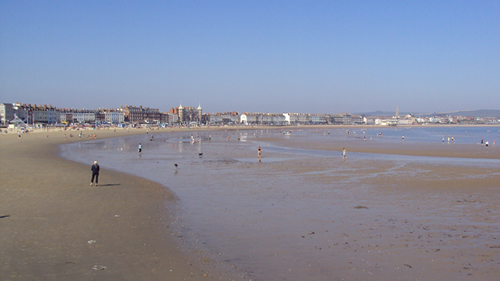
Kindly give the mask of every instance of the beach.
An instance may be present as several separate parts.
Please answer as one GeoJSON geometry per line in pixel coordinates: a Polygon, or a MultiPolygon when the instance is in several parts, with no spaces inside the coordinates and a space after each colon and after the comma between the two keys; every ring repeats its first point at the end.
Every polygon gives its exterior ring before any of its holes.
{"type": "MultiPolygon", "coordinates": [[[[413,143],[408,136],[406,142],[364,141],[361,136],[326,135],[328,129],[290,128],[252,130],[216,130],[212,131],[178,130],[151,131],[142,130],[97,132],[98,140],[87,139],[81,143],[74,138],[64,139],[64,132],[53,132],[48,139],[41,132],[17,139],[14,134],[1,138],[2,194],[0,207],[2,243],[2,279],[11,280],[39,279],[154,280],[170,277],[175,280],[217,279],[222,280],[494,280],[499,274],[500,249],[499,164],[500,155],[497,147],[486,148],[476,144],[413,143]],[[89,186],[91,165],[96,156],[101,164],[101,187],[89,186]],[[141,157],[136,154],[138,141],[145,147],[141,157]],[[347,160],[341,160],[341,149],[347,146],[347,160]],[[262,146],[262,162],[257,159],[257,146],[262,146]],[[59,158],[60,144],[65,157],[82,163],[59,158]],[[290,135],[282,135],[281,129],[296,130],[290,135]],[[190,134],[197,140],[191,143],[190,134]],[[154,141],[148,141],[154,132],[154,141]]],[[[343,132],[347,127],[330,127],[343,132]]]]}
{"type": "Polygon", "coordinates": [[[120,130],[83,131],[83,139],[78,139],[78,131],[56,131],[25,134],[19,139],[16,132],[0,135],[0,242],[0,280],[214,280],[232,280],[222,273],[213,275],[197,266],[195,262],[180,251],[169,232],[169,212],[165,205],[175,204],[174,195],[157,183],[101,167],[99,186],[89,186],[91,175],[90,167],[93,163],[81,164],[59,158],[59,144],[88,140],[85,135],[96,133],[98,139],[143,133],[147,130],[120,130]]]}
{"type": "Polygon", "coordinates": [[[494,280],[498,274],[499,246],[496,235],[500,232],[499,191],[499,173],[498,148],[473,144],[478,136],[472,136],[472,143],[460,143],[462,137],[456,135],[457,143],[442,143],[440,136],[435,142],[414,142],[410,133],[404,142],[398,137],[390,140],[387,131],[381,139],[364,140],[357,128],[280,128],[249,130],[188,131],[155,135],[154,142],[145,135],[118,140],[113,139],[66,146],[63,151],[69,159],[89,162],[93,151],[98,150],[104,165],[155,181],[169,187],[179,198],[179,207],[172,231],[183,238],[177,240],[188,253],[204,254],[197,259],[203,260],[207,257],[216,264],[221,263],[237,269],[246,280],[433,280],[475,279],[494,280]],[[139,141],[144,145],[142,156],[136,154],[139,141]],[[341,147],[347,147],[347,159],[341,159],[341,147]],[[257,158],[257,148],[262,146],[262,159],[257,158]],[[291,135],[282,133],[292,129],[291,135]]]}

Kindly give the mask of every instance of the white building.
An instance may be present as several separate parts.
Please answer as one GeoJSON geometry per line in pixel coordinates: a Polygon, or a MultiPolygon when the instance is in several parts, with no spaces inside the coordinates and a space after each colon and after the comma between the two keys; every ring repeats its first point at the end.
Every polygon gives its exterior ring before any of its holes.
{"type": "Polygon", "coordinates": [[[413,120],[409,119],[400,119],[397,121],[397,125],[407,126],[408,125],[413,125],[413,120]]]}
{"type": "Polygon", "coordinates": [[[392,119],[392,118],[390,119],[375,119],[375,125],[388,126],[396,126],[398,124],[398,120],[396,119],[392,119]]]}
{"type": "Polygon", "coordinates": [[[55,124],[59,122],[59,112],[54,110],[34,110],[33,113],[34,122],[36,123],[38,122],[40,123],[55,124]]]}
{"type": "Polygon", "coordinates": [[[277,113],[243,113],[240,117],[240,122],[246,125],[283,125],[286,123],[286,119],[284,115],[285,114],[277,113]]]}
{"type": "Polygon", "coordinates": [[[62,123],[66,123],[64,124],[68,123],[68,119],[70,123],[71,121],[71,119],[72,115],[65,112],[60,112],[59,115],[59,122],[62,123]]]}
{"type": "Polygon", "coordinates": [[[212,125],[221,124],[238,124],[240,121],[240,117],[238,113],[236,112],[224,112],[220,113],[216,113],[210,114],[209,120],[208,123],[212,125]]]}
{"type": "Polygon", "coordinates": [[[246,125],[255,125],[260,124],[260,117],[259,119],[260,114],[252,113],[244,113],[240,115],[240,122],[246,125]]]}
{"type": "Polygon", "coordinates": [[[370,117],[364,117],[364,120],[365,124],[369,125],[373,125],[377,124],[375,122],[376,118],[370,117]]]}
{"type": "Polygon", "coordinates": [[[351,124],[361,125],[366,124],[366,120],[363,116],[357,115],[352,115],[351,118],[351,124]]]}
{"type": "Polygon", "coordinates": [[[167,120],[169,125],[176,124],[178,123],[179,119],[179,115],[177,114],[171,113],[166,114],[168,115],[168,120],[167,120]]]}
{"type": "Polygon", "coordinates": [[[96,120],[96,116],[95,111],[87,110],[83,110],[81,111],[75,112],[72,114],[74,123],[94,123],[96,120]]]}
{"type": "Polygon", "coordinates": [[[13,104],[9,103],[1,103],[0,106],[0,122],[3,124],[8,124],[10,120],[13,120],[15,111],[14,112],[13,104]]]}
{"type": "Polygon", "coordinates": [[[124,123],[124,113],[119,111],[106,111],[104,112],[105,116],[105,121],[108,123],[115,124],[119,124],[124,123]]]}
{"type": "Polygon", "coordinates": [[[323,114],[310,114],[310,120],[311,124],[319,125],[320,124],[326,124],[328,123],[325,115],[323,114]]]}
{"type": "Polygon", "coordinates": [[[50,105],[36,105],[15,103],[12,105],[16,115],[27,124],[43,123],[48,124],[54,124],[58,123],[60,118],[60,114],[57,108],[53,107],[50,105]]]}
{"type": "Polygon", "coordinates": [[[304,124],[309,124],[311,121],[311,116],[310,114],[298,113],[283,113],[283,115],[285,118],[285,122],[289,124],[287,125],[304,124]]]}

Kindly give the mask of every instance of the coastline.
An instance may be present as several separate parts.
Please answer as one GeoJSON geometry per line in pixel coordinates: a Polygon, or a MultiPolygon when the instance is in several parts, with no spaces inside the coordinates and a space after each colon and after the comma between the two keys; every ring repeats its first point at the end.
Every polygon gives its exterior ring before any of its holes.
{"type": "MultiPolygon", "coordinates": [[[[89,139],[79,139],[75,131],[52,131],[24,134],[19,140],[17,134],[0,135],[0,179],[0,233],[2,240],[0,247],[0,280],[7,280],[210,280],[215,279],[224,280],[224,274],[216,269],[207,271],[197,262],[177,248],[175,238],[169,231],[169,210],[165,205],[175,204],[175,198],[164,186],[151,181],[101,167],[100,186],[90,186],[90,166],[63,159],[59,155],[59,145],[72,142],[85,141],[89,139]],[[69,138],[71,132],[77,137],[69,138]]],[[[145,133],[145,130],[132,130],[128,133],[124,130],[96,130],[98,139],[145,133]]]]}

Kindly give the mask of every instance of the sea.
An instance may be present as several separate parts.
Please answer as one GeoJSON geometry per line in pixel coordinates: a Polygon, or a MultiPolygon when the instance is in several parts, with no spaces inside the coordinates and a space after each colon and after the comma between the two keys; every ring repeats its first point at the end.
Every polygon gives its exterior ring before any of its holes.
{"type": "MultiPolygon", "coordinates": [[[[174,214],[172,232],[182,249],[209,266],[218,266],[231,270],[243,280],[436,280],[434,274],[444,265],[451,273],[442,277],[464,278],[470,273],[489,278],[464,267],[472,267],[465,262],[485,253],[478,253],[472,257],[460,257],[458,252],[492,244],[500,229],[499,192],[494,195],[462,189],[450,194],[422,187],[426,191],[416,192],[406,187],[412,178],[428,183],[444,180],[498,179],[500,175],[500,159],[457,159],[442,157],[411,156],[348,152],[348,160],[341,159],[341,151],[315,149],[313,145],[306,148],[288,147],[287,142],[315,144],[342,141],[369,141],[389,144],[403,141],[407,144],[449,143],[479,145],[487,140],[493,150],[493,140],[500,140],[500,126],[480,127],[424,127],[314,129],[266,129],[168,132],[150,131],[146,134],[68,144],[60,147],[63,158],[91,165],[97,159],[101,168],[101,181],[106,182],[105,170],[111,169],[142,177],[162,184],[179,199],[172,209],[174,214]],[[450,257],[441,257],[443,263],[437,268],[425,255],[427,250],[438,256],[447,249],[450,257]],[[466,230],[469,237],[478,236],[472,241],[456,238],[450,229],[466,230]],[[488,221],[477,216],[477,209],[488,210],[488,221]],[[465,168],[472,170],[465,173],[449,172],[465,168]],[[260,145],[263,151],[260,159],[256,151],[260,145]],[[142,144],[142,154],[138,153],[138,144],[142,144]]],[[[482,263],[473,267],[479,272],[499,273],[482,263]]],[[[499,251],[488,255],[498,261],[499,251]]]]}

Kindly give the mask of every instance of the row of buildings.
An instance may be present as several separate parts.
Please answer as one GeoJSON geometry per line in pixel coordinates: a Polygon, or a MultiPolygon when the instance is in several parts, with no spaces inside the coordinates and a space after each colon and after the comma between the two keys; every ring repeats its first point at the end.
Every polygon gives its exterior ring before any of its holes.
{"type": "MultiPolygon", "coordinates": [[[[162,112],[157,108],[152,108],[140,106],[132,106],[126,105],[119,108],[99,108],[95,110],[63,108],[54,107],[50,105],[43,105],[12,103],[1,103],[0,108],[0,122],[4,125],[9,123],[42,124],[54,125],[59,124],[67,125],[74,124],[152,124],[193,126],[202,125],[229,125],[233,124],[254,125],[298,125],[303,124],[326,125],[384,125],[388,126],[426,124],[467,124],[478,123],[478,119],[471,117],[452,116],[425,117],[417,118],[412,115],[400,116],[397,109],[394,116],[387,118],[375,116],[371,117],[367,116],[355,115],[349,113],[329,114],[283,113],[265,113],[245,112],[240,114],[235,112],[204,113],[201,104],[197,107],[185,107],[181,105],[171,109],[167,112],[162,112]]],[[[491,122],[495,120],[488,120],[484,122],[491,122]]]]}
{"type": "Polygon", "coordinates": [[[27,124],[81,124],[98,123],[121,124],[129,122],[131,123],[136,122],[166,123],[168,119],[167,115],[159,111],[159,109],[154,109],[146,107],[122,106],[118,109],[108,108],[100,108],[95,110],[83,109],[60,108],[49,105],[23,104],[19,103],[2,103],[0,106],[0,120],[3,125],[12,121],[19,122],[23,122],[27,124]]]}
{"type": "Polygon", "coordinates": [[[279,125],[302,124],[362,124],[367,122],[360,116],[356,116],[345,113],[332,115],[326,114],[282,113],[252,113],[246,112],[241,114],[233,112],[203,113],[202,107],[185,107],[181,105],[171,109],[167,112],[162,112],[158,109],[140,106],[132,106],[126,105],[116,109],[108,108],[99,108],[95,110],[82,109],[60,108],[49,105],[44,105],[13,103],[1,103],[0,108],[0,121],[4,124],[11,122],[22,122],[28,124],[89,124],[102,123],[113,124],[138,123],[178,125],[224,125],[233,124],[256,125],[279,125]]]}

